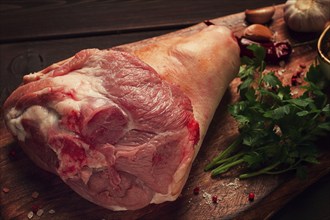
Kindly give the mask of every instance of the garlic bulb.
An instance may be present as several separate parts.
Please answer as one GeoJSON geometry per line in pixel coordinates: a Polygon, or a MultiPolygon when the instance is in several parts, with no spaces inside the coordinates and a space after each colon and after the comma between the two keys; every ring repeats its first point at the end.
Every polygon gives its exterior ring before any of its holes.
{"type": "Polygon", "coordinates": [[[285,3],[284,10],[284,19],[289,28],[295,31],[302,32],[315,32],[324,30],[325,25],[330,19],[330,0],[289,0],[285,3]]]}

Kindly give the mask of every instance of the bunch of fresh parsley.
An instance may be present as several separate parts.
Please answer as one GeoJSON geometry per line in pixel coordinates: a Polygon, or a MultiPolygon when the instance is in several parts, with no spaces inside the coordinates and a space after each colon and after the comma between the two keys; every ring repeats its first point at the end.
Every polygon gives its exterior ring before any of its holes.
{"type": "Polygon", "coordinates": [[[329,134],[330,128],[330,109],[327,100],[327,96],[322,90],[319,84],[323,79],[321,74],[317,65],[311,65],[305,79],[306,84],[302,85],[305,92],[300,96],[296,98],[293,97],[289,86],[283,86],[280,80],[276,77],[274,72],[269,72],[265,75],[265,69],[266,65],[264,61],[265,51],[263,48],[256,45],[252,45],[248,48],[253,51],[255,57],[251,58],[243,57],[239,75],[241,82],[238,88],[241,100],[229,106],[229,112],[237,120],[239,127],[239,137],[227,148],[211,161],[212,162],[205,167],[205,171],[212,170],[210,175],[215,176],[225,172],[231,168],[240,164],[247,168],[247,173],[241,174],[239,178],[247,178],[264,174],[278,174],[290,171],[295,170],[298,176],[302,177],[306,176],[306,172],[305,165],[309,163],[318,163],[318,152],[317,147],[314,142],[321,136],[329,134]]]}

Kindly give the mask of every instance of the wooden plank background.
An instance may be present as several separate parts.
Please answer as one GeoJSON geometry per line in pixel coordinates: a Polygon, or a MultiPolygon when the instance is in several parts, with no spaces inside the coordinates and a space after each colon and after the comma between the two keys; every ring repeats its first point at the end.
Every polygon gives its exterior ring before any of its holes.
{"type": "Polygon", "coordinates": [[[1,0],[0,6],[0,105],[11,91],[19,85],[23,75],[39,70],[55,62],[71,56],[81,49],[90,48],[107,48],[156,36],[190,26],[205,20],[240,12],[247,9],[282,3],[284,0],[261,0],[251,1],[239,0],[229,1],[207,0],[196,0],[192,1],[186,0],[119,0],[107,1],[95,0],[73,1],[49,0],[23,1],[1,0]]]}
{"type": "MultiPolygon", "coordinates": [[[[0,86],[1,90],[0,103],[20,82],[23,74],[39,70],[54,62],[68,57],[80,50],[86,48],[96,47],[101,49],[132,42],[167,33],[198,23],[206,19],[211,19],[234,13],[241,12],[248,8],[254,8],[282,3],[285,1],[258,0],[254,1],[237,0],[231,1],[200,0],[192,1],[166,1],[154,0],[144,1],[140,0],[122,1],[95,1],[90,0],[80,1],[38,0],[34,1],[8,1],[0,1],[0,86]]],[[[18,186],[25,179],[37,187],[44,186],[40,191],[53,190],[52,194],[40,196],[43,201],[49,200],[63,202],[62,206],[56,206],[57,212],[62,214],[51,219],[75,218],[86,217],[86,219],[119,218],[120,214],[113,214],[97,207],[84,200],[79,200],[79,197],[54,176],[37,169],[33,164],[15,144],[9,144],[14,140],[6,133],[0,133],[0,139],[7,141],[6,148],[1,148],[0,161],[2,166],[10,169],[0,169],[0,179],[4,180],[9,173],[18,171],[22,175],[17,182],[13,183],[12,187],[18,186]],[[69,206],[78,200],[82,202],[77,206],[85,211],[73,213],[69,206]],[[17,162],[8,161],[8,155],[12,149],[17,150],[17,162]]],[[[178,218],[195,206],[188,207],[175,214],[176,208],[185,205],[187,201],[181,199],[173,203],[149,207],[139,214],[139,212],[129,214],[128,217],[141,216],[151,219],[155,217],[154,212],[158,213],[159,219],[167,219],[169,211],[174,212],[170,216],[174,218],[178,218]]],[[[22,219],[26,218],[25,212],[34,201],[31,197],[22,196],[30,193],[30,189],[22,188],[21,197],[11,198],[11,202],[18,201],[26,206],[19,207],[11,206],[8,212],[21,214],[14,219],[22,219]]],[[[275,195],[271,195],[268,199],[258,203],[258,207],[245,212],[246,216],[258,216],[258,212],[273,212],[272,205],[281,202],[275,195]]],[[[300,192],[312,182],[303,184],[294,180],[290,186],[297,189],[293,194],[300,192]]],[[[191,188],[195,186],[191,184],[186,187],[184,192],[185,198],[197,200],[197,198],[191,196],[191,188]]],[[[201,171],[195,171],[196,177],[191,176],[190,181],[197,182],[201,171]]],[[[325,173],[315,172],[312,177],[316,180],[325,173]]],[[[209,185],[216,182],[209,180],[204,180],[200,183],[209,185]]],[[[3,202],[6,198],[1,191],[1,212],[3,202]]],[[[206,216],[212,209],[201,209],[206,216]]],[[[279,181],[275,178],[271,183],[275,184],[279,181]]],[[[205,150],[200,154],[211,154],[205,150]]],[[[285,194],[285,187],[280,188],[285,194]]],[[[207,138],[212,141],[212,135],[207,138]]],[[[216,218],[216,212],[212,217],[216,218]]],[[[282,202],[288,201],[284,198],[282,202]]]]}
{"type": "Polygon", "coordinates": [[[0,36],[0,42],[8,42],[35,39],[44,39],[64,37],[90,36],[98,34],[113,34],[123,32],[139,32],[142,30],[167,29],[180,28],[198,23],[206,19],[210,19],[240,12],[245,10],[245,9],[283,3],[283,0],[256,0],[252,1],[238,0],[227,1],[213,0],[179,0],[113,0],[109,1],[95,0],[73,0],[69,1],[53,0],[17,1],[7,0],[0,1],[0,26],[3,31],[0,36]]]}

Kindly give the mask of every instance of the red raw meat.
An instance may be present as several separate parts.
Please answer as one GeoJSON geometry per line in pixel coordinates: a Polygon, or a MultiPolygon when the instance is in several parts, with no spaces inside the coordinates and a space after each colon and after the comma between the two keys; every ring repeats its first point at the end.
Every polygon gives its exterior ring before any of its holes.
{"type": "Polygon", "coordinates": [[[175,200],[179,195],[187,179],[191,165],[198,151],[214,113],[230,81],[234,78],[239,66],[239,50],[234,37],[227,28],[211,26],[188,37],[169,37],[138,49],[113,49],[107,50],[89,49],[81,51],[73,57],[50,66],[42,71],[24,76],[23,84],[14,91],[4,104],[6,126],[17,138],[24,150],[35,163],[44,169],[56,174],[74,190],[83,197],[101,206],[114,210],[139,209],[149,204],[175,200]]]}

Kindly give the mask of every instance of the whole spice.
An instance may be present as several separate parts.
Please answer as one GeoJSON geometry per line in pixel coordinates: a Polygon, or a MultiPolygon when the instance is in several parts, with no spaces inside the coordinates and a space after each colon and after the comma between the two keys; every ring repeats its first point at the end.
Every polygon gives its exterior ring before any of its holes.
{"type": "Polygon", "coordinates": [[[330,0],[289,0],[285,3],[284,10],[284,19],[289,28],[295,31],[300,32],[313,32],[322,31],[325,27],[326,23],[330,20],[330,0]]]}
{"type": "Polygon", "coordinates": [[[10,150],[9,154],[9,158],[12,160],[16,159],[17,154],[15,150],[10,150]]]}
{"type": "Polygon", "coordinates": [[[39,193],[37,192],[33,192],[31,195],[31,196],[33,199],[37,199],[39,197],[39,193]]]}
{"type": "Polygon", "coordinates": [[[31,210],[33,213],[37,213],[37,212],[40,208],[40,206],[36,204],[34,204],[33,206],[32,204],[31,210]]]}
{"type": "Polygon", "coordinates": [[[218,203],[218,197],[215,195],[213,195],[212,198],[212,202],[214,203],[218,203]]]}
{"type": "Polygon", "coordinates": [[[27,215],[28,220],[29,219],[32,219],[34,215],[34,214],[31,210],[27,215]]]}
{"type": "Polygon", "coordinates": [[[249,46],[253,45],[257,45],[262,47],[266,51],[264,60],[268,63],[277,64],[278,64],[282,61],[286,61],[290,56],[292,52],[292,48],[291,44],[287,41],[275,42],[259,42],[253,41],[244,37],[237,39],[238,43],[240,47],[240,53],[241,57],[246,56],[250,58],[254,57],[253,51],[248,48],[249,46]]]}
{"type": "Polygon", "coordinates": [[[196,195],[198,195],[200,191],[200,188],[199,187],[195,187],[193,190],[193,193],[196,195]]]}
{"type": "Polygon", "coordinates": [[[4,193],[8,193],[10,190],[9,188],[5,187],[4,186],[2,190],[4,193]]]}
{"type": "Polygon", "coordinates": [[[297,71],[296,73],[292,75],[291,80],[291,86],[296,86],[301,84],[301,82],[299,80],[301,76],[302,72],[303,71],[297,71]]]}
{"type": "Polygon", "coordinates": [[[255,194],[252,192],[251,191],[248,195],[249,202],[250,201],[254,201],[255,197],[255,194]]]}
{"type": "Polygon", "coordinates": [[[270,21],[272,18],[275,12],[275,7],[273,6],[268,6],[270,7],[266,7],[254,9],[249,9],[245,10],[245,12],[246,20],[251,23],[256,24],[264,24],[270,21]]]}
{"type": "Polygon", "coordinates": [[[43,215],[44,211],[43,209],[39,209],[36,213],[38,217],[39,215],[39,217],[43,215]]]}
{"type": "Polygon", "coordinates": [[[271,40],[273,36],[273,32],[267,27],[263,25],[259,24],[253,24],[244,29],[243,34],[244,37],[253,41],[262,42],[267,41],[271,41],[271,40]]]}

